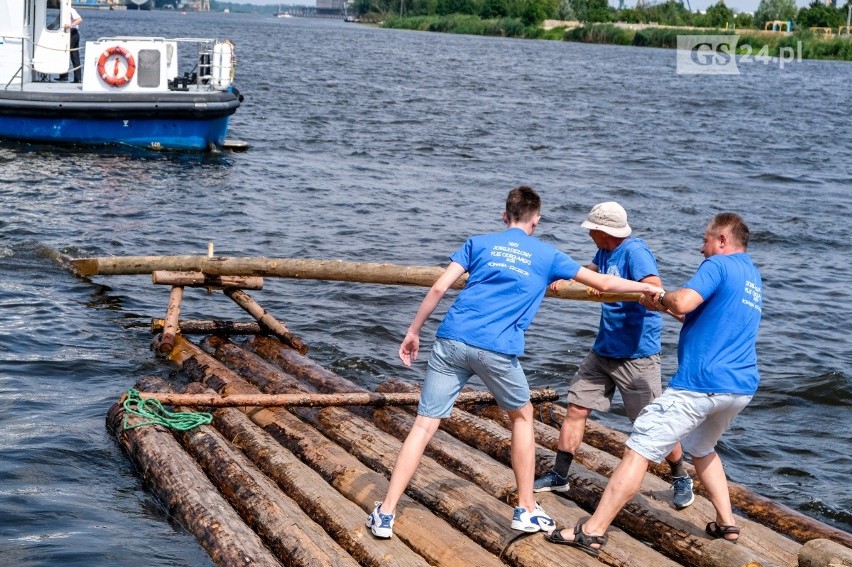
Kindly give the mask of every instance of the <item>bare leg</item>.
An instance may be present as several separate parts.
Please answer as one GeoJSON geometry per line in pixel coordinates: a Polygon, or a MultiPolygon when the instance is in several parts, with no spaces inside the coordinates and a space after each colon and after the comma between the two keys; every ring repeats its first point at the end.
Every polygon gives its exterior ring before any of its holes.
{"type": "MultiPolygon", "coordinates": [[[[425,448],[439,427],[440,419],[417,415],[414,424],[405,441],[396,460],[391,476],[386,496],[383,500],[380,512],[384,514],[393,514],[400,499],[421,461],[425,448]]],[[[530,416],[532,419],[532,409],[530,409],[530,416]]]]}
{"type": "MultiPolygon", "coordinates": [[[[648,467],[648,460],[626,446],[625,451],[621,461],[608,483],[594,514],[583,524],[583,532],[589,535],[602,536],[625,504],[635,496],[641,486],[646,471],[648,467]]],[[[574,540],[573,529],[563,529],[561,535],[568,540],[574,540]]]]}
{"type": "Polygon", "coordinates": [[[567,412],[560,429],[558,444],[558,450],[565,451],[574,454],[578,449],[583,439],[586,421],[592,410],[589,408],[585,408],[569,403],[567,412]]]}
{"type": "Polygon", "coordinates": [[[696,473],[706,489],[708,496],[716,511],[716,523],[723,525],[735,525],[735,520],[732,511],[727,480],[721,460],[716,452],[712,452],[704,457],[693,457],[696,473]]]}
{"type": "Polygon", "coordinates": [[[678,442],[670,453],[664,458],[670,463],[676,463],[683,458],[683,451],[680,443],[678,442]]]}
{"type": "Polygon", "coordinates": [[[535,509],[535,501],[533,493],[533,486],[535,466],[535,442],[533,422],[533,406],[528,401],[524,406],[517,410],[507,412],[512,428],[511,451],[511,459],[513,471],[515,475],[518,492],[518,506],[522,507],[529,511],[535,509]]]}

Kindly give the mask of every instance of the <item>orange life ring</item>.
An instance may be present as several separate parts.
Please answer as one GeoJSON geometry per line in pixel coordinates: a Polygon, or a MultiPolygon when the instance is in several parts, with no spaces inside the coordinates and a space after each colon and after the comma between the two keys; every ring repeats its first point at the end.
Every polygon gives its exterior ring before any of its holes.
{"type": "Polygon", "coordinates": [[[125,85],[130,82],[135,73],[136,64],[132,55],[126,48],[119,46],[113,46],[103,51],[98,61],[97,70],[101,78],[109,85],[115,87],[120,87],[125,85]],[[107,73],[106,66],[111,56],[116,55],[112,74],[107,73]],[[124,58],[126,65],[126,69],[124,73],[120,75],[119,59],[124,58]]]}

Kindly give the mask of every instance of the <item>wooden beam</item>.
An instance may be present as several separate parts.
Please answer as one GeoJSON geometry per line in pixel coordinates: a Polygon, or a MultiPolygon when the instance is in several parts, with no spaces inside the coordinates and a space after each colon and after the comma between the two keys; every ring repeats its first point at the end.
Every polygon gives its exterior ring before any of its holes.
{"type": "MultiPolygon", "coordinates": [[[[195,256],[158,256],[108,257],[73,259],[68,261],[79,276],[112,275],[135,275],[150,274],[157,270],[202,272],[208,275],[227,276],[259,276],[396,285],[405,285],[431,287],[444,270],[440,267],[406,266],[383,263],[359,263],[331,260],[237,257],[211,257],[199,255],[195,256]]],[[[562,281],[556,291],[548,290],[545,296],[566,299],[604,302],[625,301],[638,301],[641,293],[622,294],[606,293],[598,295],[585,286],[573,281],[562,281]]],[[[461,289],[467,280],[465,275],[454,283],[454,289],[461,289]]]]}
{"type": "MultiPolygon", "coordinates": [[[[197,334],[244,335],[256,335],[266,332],[256,321],[248,321],[244,322],[236,321],[214,320],[179,320],[178,324],[178,328],[182,335],[197,334]]],[[[162,331],[165,323],[165,319],[159,318],[152,318],[151,325],[151,331],[153,335],[162,331]]]]}
{"type": "MultiPolygon", "coordinates": [[[[327,394],[265,394],[220,396],[216,394],[184,394],[173,392],[139,392],[140,397],[156,399],[164,404],[192,407],[198,406],[215,407],[286,407],[295,406],[306,407],[329,406],[375,406],[418,405],[420,397],[419,393],[364,393],[359,392],[349,393],[344,392],[327,394]]],[[[472,403],[480,404],[487,403],[496,403],[493,395],[489,392],[479,391],[475,392],[462,392],[457,399],[457,404],[472,403]]],[[[552,389],[547,388],[531,391],[531,402],[536,403],[558,399],[558,394],[552,389]]]]}
{"type": "Polygon", "coordinates": [[[256,302],[247,294],[239,289],[231,288],[225,288],[224,293],[258,321],[260,325],[268,329],[283,341],[303,355],[307,353],[308,348],[301,339],[290,332],[285,325],[277,320],[256,302]]]}
{"type": "Polygon", "coordinates": [[[263,278],[255,276],[246,276],[212,275],[194,271],[175,271],[157,270],[152,273],[152,283],[163,285],[197,287],[220,288],[232,287],[242,289],[260,290],[263,286],[263,278]]]}

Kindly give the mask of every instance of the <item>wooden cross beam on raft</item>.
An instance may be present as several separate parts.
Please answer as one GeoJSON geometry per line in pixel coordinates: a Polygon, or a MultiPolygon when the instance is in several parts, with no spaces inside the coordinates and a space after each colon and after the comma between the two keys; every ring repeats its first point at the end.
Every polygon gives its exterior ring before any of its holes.
{"type": "MultiPolygon", "coordinates": [[[[152,256],[87,258],[66,260],[79,276],[112,275],[145,275],[160,270],[201,272],[208,276],[258,276],[396,285],[431,287],[445,269],[439,267],[405,266],[392,264],[343,262],[338,260],[293,259],[286,258],[215,257],[199,255],[184,256],[152,256]]],[[[547,290],[546,297],[601,302],[638,301],[642,294],[636,293],[621,294],[611,293],[598,294],[589,288],[577,282],[562,280],[556,291],[547,290]]],[[[465,285],[466,276],[462,276],[452,287],[459,290],[465,285]]]]}
{"type": "MultiPolygon", "coordinates": [[[[290,407],[294,406],[305,407],[328,406],[383,406],[418,405],[420,393],[367,393],[363,392],[320,394],[257,394],[221,396],[217,394],[192,394],[145,392],[139,392],[140,399],[155,399],[164,404],[176,406],[237,407],[290,407]]],[[[455,402],[461,404],[496,404],[494,397],[489,391],[461,392],[455,402]]],[[[557,400],[560,396],[550,388],[531,390],[529,399],[533,403],[537,403],[557,400]]]]}

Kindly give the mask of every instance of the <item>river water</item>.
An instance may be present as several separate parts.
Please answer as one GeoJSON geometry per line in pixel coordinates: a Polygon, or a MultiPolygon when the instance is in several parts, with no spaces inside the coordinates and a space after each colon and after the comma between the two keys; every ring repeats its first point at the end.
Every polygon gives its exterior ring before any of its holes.
{"type": "MultiPolygon", "coordinates": [[[[762,387],[719,445],[730,479],[837,527],[850,531],[850,328],[846,314],[852,299],[848,220],[852,214],[852,137],[849,128],[851,65],[828,62],[747,62],[736,76],[677,76],[675,51],[381,30],[332,20],[283,19],[247,14],[85,11],[82,40],[111,35],[232,38],[238,48],[237,84],[247,99],[233,118],[229,137],[249,142],[248,152],[202,155],[86,150],[0,143],[0,556],[6,565],[210,565],[204,550],[153,499],[104,425],[107,408],[141,376],[174,371],[150,350],[149,319],[164,316],[169,290],[141,276],[77,278],[55,261],[58,253],[74,256],[204,254],[212,241],[217,255],[308,258],[437,266],[470,234],[501,229],[500,215],[507,190],[522,182],[541,193],[545,208],[538,235],[585,263],[593,257],[593,244],[579,224],[594,203],[616,199],[627,208],[634,231],[656,251],[665,284],[678,288],[700,264],[699,248],[706,220],[723,209],[741,212],[753,231],[750,252],[764,274],[765,312],[758,345],[762,387]]],[[[426,358],[408,370],[396,358],[396,348],[426,289],[270,279],[253,297],[310,345],[312,358],[363,385],[372,386],[389,377],[421,380],[426,358]]],[[[528,335],[525,367],[533,386],[563,388],[594,339],[599,311],[594,303],[546,300],[528,335]]],[[[187,318],[249,318],[224,296],[188,290],[181,314],[187,318]]],[[[669,318],[664,327],[664,376],[674,373],[678,324],[669,318]]],[[[597,419],[626,431],[630,426],[618,409],[597,419]]],[[[427,350],[446,300],[423,335],[427,350]]]]}

